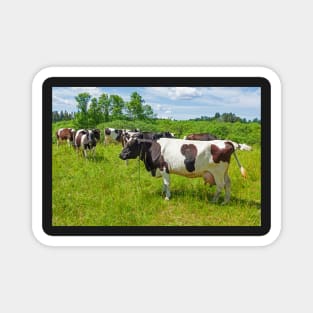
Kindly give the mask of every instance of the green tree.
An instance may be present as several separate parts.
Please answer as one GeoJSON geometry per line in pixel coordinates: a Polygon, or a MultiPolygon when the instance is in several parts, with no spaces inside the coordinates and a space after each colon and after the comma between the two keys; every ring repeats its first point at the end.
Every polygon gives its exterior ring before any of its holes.
{"type": "Polygon", "coordinates": [[[111,104],[110,99],[108,95],[108,94],[103,93],[99,98],[98,103],[99,103],[100,111],[102,112],[104,119],[105,122],[109,121],[111,108],[111,104]]]}
{"type": "Polygon", "coordinates": [[[118,95],[110,95],[110,98],[109,98],[111,106],[111,115],[113,120],[119,119],[123,119],[124,117],[123,111],[125,107],[125,103],[123,99],[123,98],[118,95]]]}
{"type": "Polygon", "coordinates": [[[240,118],[238,117],[233,113],[223,113],[221,117],[223,121],[228,122],[234,123],[235,122],[240,121],[240,118]]]}
{"type": "Polygon", "coordinates": [[[98,102],[97,98],[92,98],[89,107],[88,111],[89,125],[90,127],[94,127],[95,128],[98,124],[102,122],[102,119],[101,108],[98,102]]]}
{"type": "Polygon", "coordinates": [[[91,98],[91,95],[88,93],[82,93],[78,94],[79,95],[74,98],[77,102],[77,107],[78,111],[76,115],[75,114],[75,119],[74,124],[75,122],[75,127],[80,128],[88,128],[88,104],[91,98]]]}
{"type": "Polygon", "coordinates": [[[136,92],[131,93],[131,97],[130,101],[126,104],[126,109],[128,117],[132,119],[137,119],[142,120],[148,118],[152,118],[153,116],[153,111],[151,106],[149,105],[144,105],[145,101],[144,100],[140,94],[136,92]]]}
{"type": "Polygon", "coordinates": [[[221,117],[220,113],[217,112],[216,114],[215,112],[214,119],[218,119],[217,120],[221,118],[221,117]]]}
{"type": "Polygon", "coordinates": [[[149,105],[144,105],[143,108],[143,116],[145,119],[154,118],[156,117],[151,106],[149,105]]]}
{"type": "Polygon", "coordinates": [[[130,100],[126,105],[127,112],[129,117],[132,119],[143,119],[143,105],[144,101],[141,96],[137,92],[133,92],[131,95],[131,99],[130,100]]]}

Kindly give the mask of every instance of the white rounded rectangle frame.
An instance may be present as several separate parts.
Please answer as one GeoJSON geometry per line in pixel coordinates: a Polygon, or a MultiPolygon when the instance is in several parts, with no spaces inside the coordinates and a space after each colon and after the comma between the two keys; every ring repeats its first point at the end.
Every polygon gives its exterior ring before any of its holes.
{"type": "Polygon", "coordinates": [[[281,156],[282,146],[281,129],[282,125],[281,116],[281,85],[280,80],[275,72],[265,67],[50,67],[42,70],[35,76],[32,86],[32,225],[33,233],[39,242],[51,246],[262,246],[270,244],[278,238],[281,228],[281,197],[281,156]],[[252,235],[242,236],[238,235],[220,236],[213,235],[203,236],[144,236],[111,236],[89,236],[85,235],[75,236],[52,236],[45,233],[42,226],[42,132],[42,93],[44,80],[53,77],[259,77],[267,79],[271,86],[271,124],[276,126],[271,128],[271,227],[269,232],[262,236],[252,235]]]}

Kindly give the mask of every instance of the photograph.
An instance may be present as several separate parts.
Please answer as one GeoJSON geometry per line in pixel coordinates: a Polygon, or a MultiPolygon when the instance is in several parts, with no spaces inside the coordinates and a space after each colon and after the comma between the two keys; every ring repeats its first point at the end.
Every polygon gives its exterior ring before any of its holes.
{"type": "Polygon", "coordinates": [[[174,86],[106,86],[80,86],[53,86],[51,93],[51,147],[52,227],[67,226],[218,226],[244,227],[249,226],[258,227],[262,226],[261,153],[261,86],[194,86],[178,84],[174,86]]]}

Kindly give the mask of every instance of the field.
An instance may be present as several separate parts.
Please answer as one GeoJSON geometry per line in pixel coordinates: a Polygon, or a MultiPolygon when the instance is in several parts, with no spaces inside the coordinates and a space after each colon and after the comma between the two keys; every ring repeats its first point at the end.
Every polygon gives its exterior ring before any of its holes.
{"type": "MultiPolygon", "coordinates": [[[[58,147],[53,142],[52,169],[52,198],[53,226],[136,226],[187,226],[191,225],[208,226],[261,226],[260,159],[260,149],[257,144],[253,144],[253,151],[237,151],[237,155],[248,173],[247,180],[242,177],[233,156],[232,156],[229,172],[232,183],[231,200],[229,204],[223,205],[224,192],[222,192],[219,203],[215,204],[211,203],[212,198],[215,191],[215,186],[210,187],[204,183],[202,178],[190,179],[171,174],[171,190],[172,196],[170,201],[165,201],[162,195],[162,179],[152,177],[150,173],[145,170],[143,163],[136,160],[130,160],[128,166],[118,156],[122,148],[120,144],[112,144],[104,146],[102,141],[97,147],[95,159],[85,159],[65,144],[58,147]]],[[[57,123],[53,126],[53,130],[65,125],[57,123]]]]}

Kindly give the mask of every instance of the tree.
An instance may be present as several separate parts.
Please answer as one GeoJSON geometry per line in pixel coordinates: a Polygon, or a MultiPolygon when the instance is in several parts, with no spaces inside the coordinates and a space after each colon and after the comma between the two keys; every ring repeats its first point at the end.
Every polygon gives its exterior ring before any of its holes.
{"type": "Polygon", "coordinates": [[[110,98],[109,98],[108,94],[103,93],[99,98],[98,102],[99,104],[100,109],[103,115],[104,119],[105,122],[109,121],[109,117],[111,108],[110,98]]]}
{"type": "Polygon", "coordinates": [[[154,118],[155,116],[155,115],[151,106],[149,105],[144,105],[143,108],[143,115],[145,119],[150,118],[154,118]]]}
{"type": "Polygon", "coordinates": [[[94,128],[101,122],[102,122],[101,108],[98,104],[98,99],[96,98],[92,98],[91,101],[90,106],[89,104],[88,115],[89,123],[88,123],[90,127],[94,127],[94,128]]]}
{"type": "Polygon", "coordinates": [[[241,120],[240,119],[240,118],[235,115],[234,113],[223,113],[221,117],[224,122],[229,122],[233,123],[241,120]]]}
{"type": "Polygon", "coordinates": [[[140,95],[139,93],[135,92],[134,91],[131,95],[131,99],[130,100],[126,105],[126,110],[129,117],[129,118],[142,120],[148,118],[152,118],[153,116],[153,111],[151,106],[149,105],[143,105],[145,101],[144,100],[140,95]]]}
{"type": "Polygon", "coordinates": [[[88,104],[91,98],[91,95],[88,93],[81,93],[77,95],[79,96],[74,97],[77,102],[77,107],[78,111],[79,111],[86,114],[88,109],[88,104]]]}
{"type": "Polygon", "coordinates": [[[220,113],[216,112],[218,113],[215,113],[214,119],[220,119],[221,116],[220,113]]]}
{"type": "Polygon", "coordinates": [[[91,95],[88,93],[82,93],[77,96],[76,95],[75,99],[77,102],[77,107],[78,111],[76,115],[75,116],[75,124],[77,128],[88,128],[88,104],[91,98],[91,95]]]}
{"type": "Polygon", "coordinates": [[[144,101],[140,95],[136,92],[134,92],[131,94],[131,98],[130,100],[126,105],[127,112],[129,117],[132,119],[142,119],[143,115],[143,109],[142,104],[143,106],[144,101]]]}
{"type": "Polygon", "coordinates": [[[110,95],[110,98],[109,98],[111,106],[111,115],[113,120],[119,119],[123,119],[124,116],[123,111],[125,107],[125,103],[123,99],[123,98],[118,95],[110,95]]]}

